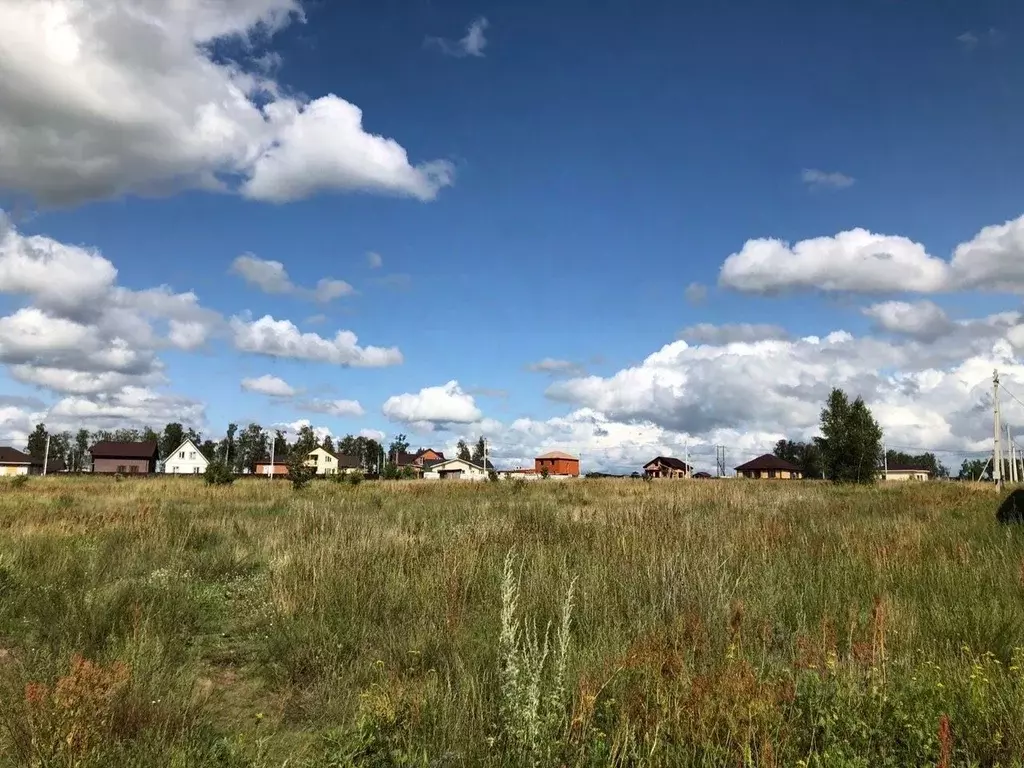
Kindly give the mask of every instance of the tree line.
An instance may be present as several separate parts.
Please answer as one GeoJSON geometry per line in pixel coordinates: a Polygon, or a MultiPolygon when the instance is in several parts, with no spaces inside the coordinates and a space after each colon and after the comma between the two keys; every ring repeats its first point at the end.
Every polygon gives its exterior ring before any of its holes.
{"type": "MultiPolygon", "coordinates": [[[[132,442],[153,441],[157,443],[160,458],[165,459],[189,438],[209,461],[222,464],[235,472],[252,471],[257,462],[273,459],[283,464],[302,458],[319,446],[334,453],[356,457],[366,471],[380,471],[384,462],[384,451],[379,442],[369,437],[348,435],[335,442],[329,435],[321,440],[310,426],[302,426],[293,440],[289,441],[281,430],[268,431],[255,422],[240,430],[238,424],[230,423],[224,438],[217,441],[206,439],[196,429],[174,422],[165,425],[160,433],[152,428],[90,431],[86,429],[49,433],[44,422],[37,425],[27,439],[26,453],[43,462],[49,438],[49,466],[63,466],[72,471],[82,471],[90,465],[89,447],[100,441],[132,442]]],[[[404,435],[399,435],[391,447],[399,445],[404,452],[409,447],[404,435]]]]}
{"type": "Polygon", "coordinates": [[[838,482],[873,483],[884,466],[912,466],[930,470],[934,477],[948,477],[951,472],[930,452],[911,454],[900,451],[883,449],[881,428],[862,398],[858,397],[852,401],[842,389],[834,388],[821,412],[820,435],[807,442],[782,439],[775,444],[773,455],[797,465],[805,478],[820,478],[838,482]]]}

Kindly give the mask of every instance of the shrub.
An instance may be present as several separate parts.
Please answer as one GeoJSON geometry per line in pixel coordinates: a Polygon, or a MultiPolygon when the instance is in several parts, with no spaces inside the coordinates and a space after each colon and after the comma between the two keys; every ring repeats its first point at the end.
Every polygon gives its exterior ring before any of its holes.
{"type": "Polygon", "coordinates": [[[229,485],[233,483],[235,479],[234,475],[228,467],[221,462],[212,462],[208,465],[204,474],[204,478],[207,485],[229,485]]]}
{"type": "Polygon", "coordinates": [[[549,469],[545,466],[541,468],[540,475],[542,479],[548,479],[550,475],[549,469]]]}
{"type": "Polygon", "coordinates": [[[295,490],[300,490],[306,486],[315,476],[315,468],[306,466],[301,459],[293,461],[288,465],[289,471],[288,475],[295,490]]]}
{"type": "Polygon", "coordinates": [[[498,474],[495,470],[492,469],[488,471],[488,479],[492,482],[497,482],[501,479],[498,474]]]}
{"type": "Polygon", "coordinates": [[[347,483],[353,486],[358,486],[364,479],[361,471],[357,469],[347,472],[343,477],[347,483]]]}
{"type": "Polygon", "coordinates": [[[29,480],[29,475],[18,475],[9,480],[11,487],[15,488],[19,488],[27,484],[29,480]]]}

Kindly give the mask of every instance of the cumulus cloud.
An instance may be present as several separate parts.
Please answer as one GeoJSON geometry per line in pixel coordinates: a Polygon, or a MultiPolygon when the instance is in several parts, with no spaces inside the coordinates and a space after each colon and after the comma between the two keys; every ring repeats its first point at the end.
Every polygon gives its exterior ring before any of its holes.
{"type": "Polygon", "coordinates": [[[765,238],[747,241],[740,251],[729,256],[721,267],[719,281],[722,286],[749,293],[771,293],[789,290],[812,289],[827,291],[878,292],[899,291],[931,292],[946,289],[948,282],[948,265],[940,259],[930,256],[922,245],[903,237],[880,235],[859,228],[839,233],[833,237],[819,237],[790,244],[781,240],[765,238]]]}
{"type": "Polygon", "coordinates": [[[380,269],[383,265],[383,257],[379,253],[371,251],[367,253],[367,260],[368,266],[372,269],[380,269]]]}
{"type": "Polygon", "coordinates": [[[483,57],[488,42],[485,36],[485,32],[489,26],[488,19],[481,17],[473,21],[469,26],[464,37],[456,41],[437,37],[427,37],[427,44],[437,48],[447,55],[459,58],[468,57],[483,57]]]}
{"type": "Polygon", "coordinates": [[[973,290],[1024,294],[1024,220],[1023,216],[1001,224],[984,227],[971,239],[957,246],[950,261],[929,255],[924,246],[905,237],[875,234],[863,229],[845,231],[831,237],[820,237],[801,241],[793,245],[779,239],[765,238],[748,240],[740,251],[729,256],[720,269],[719,284],[742,292],[766,294],[803,290],[838,291],[869,293],[911,292],[916,293],[973,290]]]}
{"type": "Polygon", "coordinates": [[[955,327],[942,308],[930,301],[920,301],[912,303],[900,301],[890,301],[873,305],[864,309],[863,313],[874,320],[877,328],[887,332],[906,335],[926,341],[933,341],[949,333],[955,327]]]}
{"type": "Polygon", "coordinates": [[[845,174],[838,172],[827,172],[817,169],[804,169],[801,174],[801,179],[810,189],[842,189],[850,187],[855,183],[855,179],[845,174]]]}
{"type": "MultiPolygon", "coordinates": [[[[47,204],[70,204],[129,193],[157,194],[184,188],[224,191],[236,186],[248,197],[275,202],[293,201],[321,191],[369,191],[429,200],[452,181],[452,165],[439,159],[413,165],[400,143],[365,130],[360,108],[331,93],[311,100],[291,94],[268,74],[273,53],[258,50],[262,39],[302,16],[298,0],[271,0],[212,2],[205,0],[52,0],[42,3],[1,0],[0,21],[6,40],[0,63],[0,187],[26,193],[47,204]],[[248,40],[251,56],[231,61],[214,55],[215,44],[228,37],[248,40]]],[[[466,51],[482,50],[481,37],[471,37],[466,51]]]]}
{"type": "Polygon", "coordinates": [[[241,389],[248,392],[266,395],[271,397],[286,398],[296,395],[298,391],[281,378],[267,374],[254,378],[243,378],[241,382],[241,389]]]}
{"type": "Polygon", "coordinates": [[[83,426],[91,430],[129,428],[139,428],[173,422],[201,425],[205,422],[205,409],[202,404],[182,396],[164,394],[142,387],[126,387],[116,393],[95,395],[89,398],[72,396],[59,400],[46,414],[46,423],[50,429],[76,429],[83,426]]]}
{"type": "Polygon", "coordinates": [[[585,367],[580,363],[567,360],[550,358],[545,358],[536,362],[529,363],[524,367],[527,371],[552,375],[582,375],[585,371],[585,367]]]}
{"type": "Polygon", "coordinates": [[[421,429],[441,428],[453,424],[466,424],[478,421],[482,418],[482,413],[476,405],[473,396],[463,391],[458,382],[453,380],[442,386],[427,387],[422,389],[417,393],[407,393],[389,397],[382,406],[382,412],[391,421],[413,425],[421,429]]]}
{"type": "Polygon", "coordinates": [[[237,317],[231,318],[230,325],[234,346],[240,351],[274,357],[298,359],[329,363],[334,365],[358,367],[383,367],[401,364],[403,360],[401,352],[395,347],[359,346],[357,336],[350,331],[338,331],[332,340],[311,332],[302,333],[295,324],[287,320],[277,320],[268,314],[254,321],[237,317]]]}
{"type": "Polygon", "coordinates": [[[359,402],[355,400],[338,399],[330,400],[313,399],[301,403],[297,406],[303,410],[340,417],[355,417],[364,415],[365,411],[359,402]]]}
{"type": "Polygon", "coordinates": [[[269,294],[281,294],[311,299],[322,303],[326,303],[340,297],[352,295],[354,291],[353,287],[345,281],[329,278],[320,279],[315,288],[308,289],[295,285],[291,280],[283,264],[277,261],[260,259],[249,252],[236,257],[231,266],[230,272],[239,276],[248,283],[269,294]]]}
{"type": "Polygon", "coordinates": [[[754,324],[744,323],[717,325],[702,323],[684,328],[679,334],[680,338],[696,343],[718,345],[736,342],[751,342],[769,339],[785,339],[789,337],[789,333],[782,327],[770,324],[754,324]]]}

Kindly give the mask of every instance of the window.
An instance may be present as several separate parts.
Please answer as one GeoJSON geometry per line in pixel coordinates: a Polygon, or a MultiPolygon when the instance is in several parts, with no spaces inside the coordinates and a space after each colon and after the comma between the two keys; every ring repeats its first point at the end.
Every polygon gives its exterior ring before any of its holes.
{"type": "Polygon", "coordinates": [[[126,469],[126,465],[118,465],[117,470],[118,473],[125,473],[126,469]]]}
{"type": "Polygon", "coordinates": [[[326,456],[325,458],[325,462],[327,463],[331,463],[333,461],[333,457],[329,456],[326,456]]]}
{"type": "Polygon", "coordinates": [[[180,458],[183,459],[185,458],[185,451],[181,451],[179,455],[180,458]]]}
{"type": "MultiPolygon", "coordinates": [[[[195,459],[196,457],[196,452],[192,451],[190,452],[189,453],[189,459],[195,459]]],[[[184,454],[181,456],[184,457],[184,454]]]]}
{"type": "Polygon", "coordinates": [[[194,470],[194,474],[199,474],[200,472],[200,471],[199,467],[195,467],[194,470]]]}
{"type": "Polygon", "coordinates": [[[134,474],[138,473],[138,469],[139,469],[137,465],[131,465],[129,469],[130,473],[134,474]]]}
{"type": "Polygon", "coordinates": [[[776,478],[776,470],[769,470],[768,473],[768,479],[772,479],[776,478]]]}

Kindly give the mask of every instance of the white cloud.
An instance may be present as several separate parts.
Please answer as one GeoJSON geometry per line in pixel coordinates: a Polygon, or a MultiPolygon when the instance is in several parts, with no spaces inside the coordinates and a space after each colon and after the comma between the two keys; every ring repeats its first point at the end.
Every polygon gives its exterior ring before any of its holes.
{"type": "Polygon", "coordinates": [[[243,378],[241,382],[241,389],[248,392],[283,398],[291,397],[297,394],[297,390],[282,379],[271,375],[263,375],[256,378],[243,378]]]}
{"type": "Polygon", "coordinates": [[[845,174],[838,172],[827,172],[817,169],[804,169],[801,174],[801,180],[809,187],[813,189],[842,189],[850,187],[855,183],[855,179],[845,174]]]}
{"type": "Polygon", "coordinates": [[[462,390],[457,381],[453,380],[442,386],[427,387],[414,394],[408,393],[390,397],[383,405],[382,412],[391,421],[414,425],[418,428],[425,429],[453,424],[465,424],[475,422],[481,419],[482,415],[473,397],[462,390]]]}
{"type": "Polygon", "coordinates": [[[47,2],[0,1],[0,27],[6,32],[0,48],[0,186],[32,195],[44,203],[66,204],[130,193],[161,193],[183,188],[226,190],[239,180],[244,195],[279,203],[327,190],[361,190],[430,199],[452,180],[451,165],[441,160],[413,165],[397,141],[364,131],[360,109],[332,93],[310,101],[291,95],[267,74],[270,57],[258,48],[264,37],[302,15],[298,0],[174,0],[51,0],[47,2]],[[231,62],[213,56],[214,43],[229,36],[247,39],[251,57],[231,62]]]}
{"type": "Polygon", "coordinates": [[[433,45],[447,55],[459,58],[468,57],[483,57],[488,42],[485,36],[485,32],[490,25],[486,18],[480,16],[470,24],[464,37],[456,41],[434,37],[427,38],[427,43],[433,45]]]}
{"type": "Polygon", "coordinates": [[[379,430],[366,428],[359,431],[359,436],[377,441],[378,443],[382,443],[385,437],[385,433],[379,430]]]}
{"type": "Polygon", "coordinates": [[[955,327],[943,310],[931,301],[920,301],[912,303],[900,301],[890,301],[873,305],[864,309],[863,313],[874,320],[877,327],[888,332],[910,336],[926,341],[932,341],[949,333],[955,327]]]}
{"type": "Polygon", "coordinates": [[[146,388],[126,387],[114,394],[96,394],[90,397],[67,397],[57,402],[45,415],[48,428],[59,430],[73,430],[84,426],[90,430],[128,428],[163,425],[169,422],[178,422],[191,425],[201,425],[205,423],[205,409],[202,404],[181,396],[161,394],[146,388]]]}
{"type": "Polygon", "coordinates": [[[401,352],[395,347],[361,347],[355,334],[350,331],[338,331],[332,340],[311,332],[303,333],[289,320],[277,320],[268,314],[255,321],[235,317],[231,319],[230,326],[235,347],[240,351],[282,358],[301,359],[355,367],[382,367],[401,364],[403,360],[401,352]]]}
{"type": "Polygon", "coordinates": [[[324,303],[340,297],[352,295],[354,291],[353,287],[345,281],[329,278],[321,278],[314,289],[306,289],[296,285],[292,282],[283,264],[277,261],[261,259],[250,253],[245,253],[235,258],[229,271],[238,275],[248,283],[269,294],[281,294],[310,299],[324,303]]]}
{"type": "Polygon", "coordinates": [[[367,253],[367,260],[368,266],[372,269],[380,269],[383,265],[383,257],[379,253],[371,251],[367,253]]]}
{"type": "Polygon", "coordinates": [[[680,333],[679,337],[695,343],[718,345],[736,342],[751,342],[769,339],[785,339],[789,337],[788,332],[780,326],[769,324],[756,324],[742,323],[718,325],[702,323],[684,328],[680,333]]]}
{"type": "Polygon", "coordinates": [[[524,368],[528,371],[553,375],[582,375],[585,371],[585,367],[579,363],[567,360],[549,358],[545,358],[539,361],[527,364],[524,368]]]}
{"type": "Polygon", "coordinates": [[[304,410],[331,415],[338,417],[355,417],[364,415],[364,409],[358,401],[341,399],[329,400],[325,400],[313,399],[299,404],[298,407],[304,410]]]}
{"type": "Polygon", "coordinates": [[[970,240],[959,245],[955,250],[950,269],[959,288],[1020,293],[1024,293],[1024,216],[1001,224],[985,227],[970,240]]]}
{"type": "Polygon", "coordinates": [[[903,237],[879,235],[860,228],[839,233],[833,237],[820,237],[798,242],[794,245],[775,239],[748,240],[740,251],[728,257],[722,266],[719,279],[721,285],[741,291],[755,293],[771,293],[789,290],[812,289],[827,291],[881,292],[898,291],[932,292],[945,289],[948,284],[948,265],[940,259],[930,256],[922,245],[903,237]]]}

